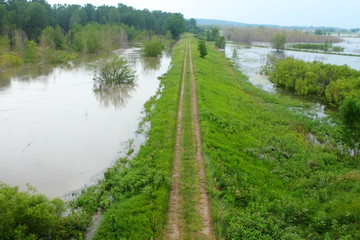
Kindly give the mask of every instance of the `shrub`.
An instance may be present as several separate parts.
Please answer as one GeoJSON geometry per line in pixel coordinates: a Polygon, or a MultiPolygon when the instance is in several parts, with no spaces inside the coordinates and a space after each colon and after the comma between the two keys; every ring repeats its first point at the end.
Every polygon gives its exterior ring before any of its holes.
{"type": "Polygon", "coordinates": [[[203,58],[207,55],[207,48],[205,42],[206,41],[200,40],[198,43],[198,49],[200,53],[200,57],[203,58]]]}
{"type": "Polygon", "coordinates": [[[95,90],[102,90],[106,87],[114,86],[120,84],[127,84],[134,83],[135,77],[135,72],[129,64],[124,56],[120,56],[114,55],[110,60],[106,60],[100,61],[99,65],[95,68],[94,73],[95,90]]]}
{"type": "Polygon", "coordinates": [[[52,63],[56,64],[67,63],[77,57],[77,53],[73,53],[63,50],[55,50],[47,49],[45,53],[46,57],[46,61],[52,63]]]}
{"type": "Polygon", "coordinates": [[[162,43],[159,41],[153,40],[155,41],[148,41],[144,42],[142,50],[144,56],[151,57],[156,57],[160,55],[161,55],[162,51],[164,47],[162,43]]]}
{"type": "Polygon", "coordinates": [[[16,66],[22,64],[23,62],[22,58],[16,53],[14,52],[9,52],[11,53],[7,53],[0,56],[0,65],[12,66],[16,66]]]}
{"type": "Polygon", "coordinates": [[[350,146],[354,148],[356,155],[358,151],[360,140],[360,101],[358,97],[352,96],[353,97],[346,98],[342,103],[339,108],[339,112],[344,126],[343,130],[344,132],[344,136],[346,141],[350,146]]]}
{"type": "Polygon", "coordinates": [[[82,238],[82,231],[84,231],[89,222],[89,218],[80,211],[76,213],[74,212],[68,212],[64,201],[58,198],[50,200],[44,195],[36,193],[33,187],[28,186],[28,192],[19,192],[17,187],[10,187],[5,184],[0,182],[0,238],[5,240],[10,239],[74,239],[78,237],[82,238]]]}
{"type": "Polygon", "coordinates": [[[29,63],[33,63],[37,61],[38,57],[38,51],[37,46],[35,42],[31,40],[31,41],[26,40],[25,42],[24,57],[25,62],[29,63]]]}
{"type": "Polygon", "coordinates": [[[275,34],[271,39],[271,44],[272,48],[277,49],[275,50],[280,51],[280,49],[284,49],[285,45],[287,41],[286,34],[284,33],[280,34],[279,32],[279,34],[275,34]]]}

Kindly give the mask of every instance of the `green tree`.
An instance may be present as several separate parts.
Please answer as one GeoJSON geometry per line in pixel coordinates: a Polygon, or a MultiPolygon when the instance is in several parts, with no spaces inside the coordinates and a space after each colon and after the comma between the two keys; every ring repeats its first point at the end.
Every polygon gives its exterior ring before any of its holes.
{"type": "Polygon", "coordinates": [[[205,41],[201,40],[198,42],[198,49],[200,53],[200,57],[203,58],[207,55],[208,51],[207,53],[207,49],[205,41]]]}
{"type": "Polygon", "coordinates": [[[275,34],[271,39],[271,44],[272,48],[277,49],[275,50],[280,51],[282,48],[283,50],[287,41],[286,34],[284,33],[280,34],[275,34]]]}
{"type": "Polygon", "coordinates": [[[170,31],[172,36],[175,39],[177,39],[181,36],[179,35],[185,31],[185,20],[182,14],[178,13],[175,13],[168,17],[165,21],[165,29],[170,31]]]}
{"type": "Polygon", "coordinates": [[[49,25],[49,14],[46,9],[41,3],[34,1],[30,3],[26,9],[26,20],[25,31],[29,37],[30,39],[38,41],[38,37],[40,36],[42,30],[49,25]]]}
{"type": "Polygon", "coordinates": [[[238,52],[234,47],[232,54],[232,58],[231,58],[235,65],[239,64],[238,63],[239,57],[238,52]]]}
{"type": "Polygon", "coordinates": [[[41,44],[52,49],[59,50],[64,50],[66,47],[66,41],[65,36],[62,31],[59,25],[54,28],[53,28],[49,26],[42,31],[41,40],[41,44]]]}
{"type": "Polygon", "coordinates": [[[151,57],[155,57],[159,56],[162,52],[164,46],[163,45],[160,41],[155,41],[155,40],[153,41],[148,41],[144,42],[143,46],[142,51],[144,55],[144,56],[151,57]]]}
{"type": "Polygon", "coordinates": [[[37,61],[38,57],[38,51],[36,43],[32,40],[25,40],[24,55],[24,61],[28,63],[33,63],[37,61]]]}
{"type": "Polygon", "coordinates": [[[213,28],[209,31],[207,31],[207,41],[216,41],[216,39],[219,35],[219,29],[217,28],[213,28]]]}
{"type": "Polygon", "coordinates": [[[186,21],[186,31],[189,32],[194,33],[198,33],[200,31],[198,25],[197,27],[197,23],[195,19],[191,18],[190,20],[186,21]]]}
{"type": "Polygon", "coordinates": [[[343,126],[343,131],[345,139],[346,142],[355,150],[355,154],[359,154],[360,134],[360,101],[358,97],[352,96],[347,98],[342,102],[342,103],[339,108],[339,112],[342,120],[343,126]]]}
{"type": "Polygon", "coordinates": [[[225,49],[225,37],[223,36],[218,35],[215,40],[215,46],[220,49],[225,49]]]}

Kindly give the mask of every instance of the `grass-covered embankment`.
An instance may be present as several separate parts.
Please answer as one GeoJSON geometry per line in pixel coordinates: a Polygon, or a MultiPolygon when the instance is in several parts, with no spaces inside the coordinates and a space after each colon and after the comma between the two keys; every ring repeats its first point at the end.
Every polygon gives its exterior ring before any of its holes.
{"type": "Polygon", "coordinates": [[[167,213],[170,181],[174,149],[175,133],[183,60],[183,51],[185,47],[185,43],[182,39],[173,49],[172,67],[166,75],[161,78],[162,90],[159,99],[155,96],[145,104],[146,120],[150,122],[151,127],[148,133],[148,139],[145,145],[141,147],[139,153],[131,160],[119,159],[114,166],[106,171],[103,179],[99,184],[89,188],[77,200],[74,204],[85,209],[90,213],[95,212],[99,206],[106,211],[94,239],[148,239],[159,236],[165,224],[167,213]]]}
{"type": "Polygon", "coordinates": [[[304,115],[300,115],[290,109],[307,106],[305,104],[289,97],[266,93],[253,87],[240,72],[236,71],[230,62],[220,52],[210,47],[204,60],[200,58],[198,52],[194,51],[193,55],[198,94],[199,112],[203,143],[203,151],[207,167],[207,173],[212,206],[212,212],[214,227],[219,239],[360,239],[360,187],[359,158],[344,156],[334,146],[334,140],[330,138],[332,129],[330,125],[316,121],[304,115]],[[320,140],[327,139],[325,144],[313,144],[308,138],[310,132],[320,140]]]}

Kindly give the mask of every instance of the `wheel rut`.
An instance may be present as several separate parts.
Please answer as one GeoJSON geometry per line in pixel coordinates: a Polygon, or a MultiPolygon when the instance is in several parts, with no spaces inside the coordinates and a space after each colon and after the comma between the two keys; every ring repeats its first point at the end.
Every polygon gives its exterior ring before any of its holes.
{"type": "Polygon", "coordinates": [[[196,82],[192,57],[191,39],[187,38],[184,51],[184,56],[177,119],[175,145],[172,174],[167,221],[162,237],[162,239],[216,239],[213,230],[210,211],[210,203],[206,188],[206,182],[204,162],[202,154],[202,145],[197,101],[196,86],[196,82]],[[192,175],[187,173],[192,171],[192,175]]]}

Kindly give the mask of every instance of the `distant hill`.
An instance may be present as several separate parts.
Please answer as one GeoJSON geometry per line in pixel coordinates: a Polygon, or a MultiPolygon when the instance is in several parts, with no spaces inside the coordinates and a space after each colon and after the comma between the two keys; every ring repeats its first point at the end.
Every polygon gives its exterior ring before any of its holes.
{"type": "Polygon", "coordinates": [[[220,26],[247,26],[248,24],[237,22],[222,20],[210,19],[206,19],[196,18],[195,20],[197,21],[197,25],[203,25],[220,26]]]}
{"type": "Polygon", "coordinates": [[[234,26],[251,27],[264,26],[268,27],[279,28],[282,27],[277,25],[261,24],[250,24],[238,22],[223,20],[212,19],[208,19],[196,18],[195,20],[197,21],[197,25],[201,26],[234,26]]]}

